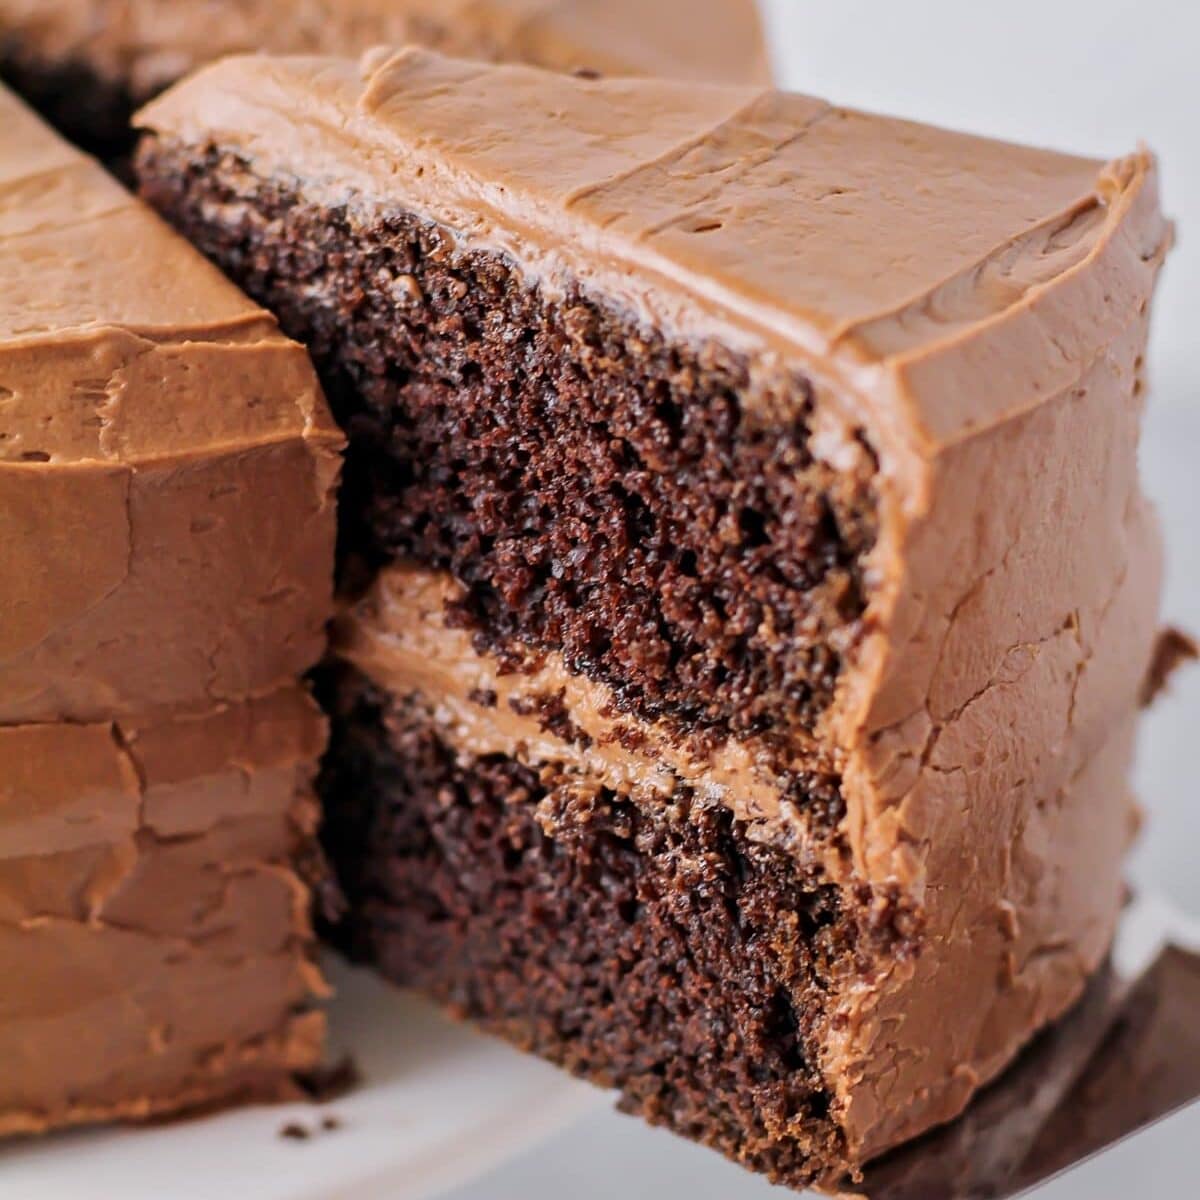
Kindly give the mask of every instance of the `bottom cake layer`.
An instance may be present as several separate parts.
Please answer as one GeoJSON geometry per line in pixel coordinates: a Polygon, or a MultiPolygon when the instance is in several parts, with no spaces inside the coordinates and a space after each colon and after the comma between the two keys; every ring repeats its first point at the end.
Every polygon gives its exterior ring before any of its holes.
{"type": "Polygon", "coordinates": [[[794,1186],[834,1178],[845,1170],[845,1152],[828,1089],[817,1066],[830,998],[847,972],[868,971],[871,958],[857,905],[786,851],[752,841],[744,823],[687,788],[642,804],[562,768],[529,769],[511,757],[456,755],[418,696],[390,699],[352,669],[327,682],[335,742],[320,784],[326,801],[326,849],[339,871],[352,914],[335,935],[355,958],[377,963],[387,978],[422,988],[462,1016],[601,1085],[619,1088],[623,1107],[794,1186]]]}
{"type": "Polygon", "coordinates": [[[295,1094],[294,1073],[314,1068],[322,1051],[324,1017],[312,1003],[325,989],[313,960],[309,890],[298,870],[312,852],[316,818],[310,781],[324,738],[323,722],[306,694],[297,689],[190,718],[89,725],[54,724],[0,727],[0,1135],[33,1133],[84,1122],[143,1119],[193,1108],[295,1094]]]}

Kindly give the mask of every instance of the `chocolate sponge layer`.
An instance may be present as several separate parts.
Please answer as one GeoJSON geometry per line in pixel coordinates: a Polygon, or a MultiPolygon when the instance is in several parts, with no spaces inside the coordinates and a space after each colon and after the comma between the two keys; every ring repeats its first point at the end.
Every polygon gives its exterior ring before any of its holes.
{"type": "Polygon", "coordinates": [[[334,744],[321,785],[327,800],[326,845],[350,901],[351,915],[334,936],[357,957],[376,963],[391,980],[420,987],[481,1026],[621,1094],[621,1106],[797,1186],[834,1172],[845,1156],[816,1057],[830,1018],[825,1005],[836,976],[870,971],[878,953],[905,952],[895,926],[867,920],[868,909],[784,848],[757,843],[727,809],[682,788],[672,799],[641,803],[563,768],[530,769],[503,755],[472,758],[454,752],[418,697],[388,697],[351,669],[344,669],[324,684],[335,725],[334,744]]]}
{"type": "Polygon", "coordinates": [[[481,647],[516,657],[515,643],[562,652],[569,668],[611,685],[626,712],[738,734],[812,726],[829,702],[864,611],[863,560],[874,542],[873,459],[864,451],[861,471],[838,472],[813,457],[810,445],[811,388],[804,378],[752,379],[752,363],[719,345],[679,346],[578,289],[550,298],[500,253],[461,247],[446,229],[401,211],[366,224],[346,210],[318,207],[283,182],[259,178],[235,156],[151,141],[141,150],[142,187],[152,202],[313,350],[352,446],[344,499],[343,562],[378,565],[403,557],[450,570],[468,590],[456,618],[478,631],[481,647]]]}

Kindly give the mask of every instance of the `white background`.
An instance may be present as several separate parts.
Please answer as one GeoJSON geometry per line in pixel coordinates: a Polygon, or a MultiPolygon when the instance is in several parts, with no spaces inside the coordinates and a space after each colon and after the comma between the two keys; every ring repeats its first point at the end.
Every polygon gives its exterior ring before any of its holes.
{"type": "MultiPolygon", "coordinates": [[[[1145,140],[1162,159],[1166,207],[1179,223],[1179,246],[1169,262],[1158,304],[1150,414],[1142,451],[1146,483],[1164,514],[1171,557],[1167,618],[1200,632],[1200,177],[1200,4],[1186,0],[765,0],[781,80],[786,86],[844,103],[1027,142],[1113,158],[1145,140]]],[[[478,1184],[452,1193],[452,1200],[756,1200],[786,1196],[716,1157],[607,1112],[590,1117],[478,1184]]],[[[1186,672],[1148,720],[1136,783],[1151,816],[1134,864],[1138,885],[1165,891],[1179,905],[1200,916],[1200,672],[1186,672]]],[[[1100,1170],[1054,1186],[1055,1200],[1132,1200],[1117,1174],[1100,1170]]],[[[1140,1166],[1141,1195],[1156,1200],[1176,1190],[1140,1166]]]]}

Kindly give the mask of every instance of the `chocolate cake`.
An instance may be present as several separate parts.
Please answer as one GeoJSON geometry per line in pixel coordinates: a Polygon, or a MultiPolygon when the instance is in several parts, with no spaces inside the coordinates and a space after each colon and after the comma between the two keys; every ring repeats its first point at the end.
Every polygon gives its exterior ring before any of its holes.
{"type": "Polygon", "coordinates": [[[770,72],[755,0],[459,0],[0,0],[0,72],[72,137],[106,157],[122,154],[129,144],[129,115],[137,106],[196,67],[227,54],[248,52],[358,54],[377,44],[416,43],[471,57],[528,62],[553,69],[687,78],[702,81],[765,82],[770,72]]]}
{"type": "Polygon", "coordinates": [[[312,349],[350,444],[340,532],[343,609],[321,691],[335,730],[322,781],[327,843],[351,906],[338,935],[351,951],[493,1031],[621,1093],[623,1106],[787,1183],[834,1187],[872,1156],[955,1115],[1034,1033],[1071,1007],[1106,954],[1122,897],[1122,860],[1135,823],[1126,772],[1157,624],[1161,548],[1136,470],[1149,300],[1172,234],[1159,212],[1155,165],[1144,152],[1108,164],[993,142],[758,89],[564,77],[407,50],[348,60],[235,58],[203,71],[144,110],[143,194],[312,349]]]}
{"type": "Polygon", "coordinates": [[[41,1132],[65,1124],[146,1117],[234,1100],[277,1099],[293,1093],[291,1074],[313,1068],[323,1049],[324,1016],[312,1004],[326,989],[309,955],[309,890],[290,865],[317,825],[311,767],[326,743],[323,722],[307,694],[293,687],[256,701],[219,706],[195,716],[78,724],[68,722],[0,726],[0,1057],[0,1135],[41,1132]]]}
{"type": "Polygon", "coordinates": [[[335,490],[340,440],[304,351],[152,213],[0,88],[0,547],[0,1134],[31,1132],[83,1121],[148,1116],[250,1096],[278,1096],[321,1052],[323,1017],[312,1004],[325,990],[313,963],[309,891],[300,868],[319,857],[312,783],[327,734],[324,719],[299,680],[323,651],[332,590],[335,490]]]}

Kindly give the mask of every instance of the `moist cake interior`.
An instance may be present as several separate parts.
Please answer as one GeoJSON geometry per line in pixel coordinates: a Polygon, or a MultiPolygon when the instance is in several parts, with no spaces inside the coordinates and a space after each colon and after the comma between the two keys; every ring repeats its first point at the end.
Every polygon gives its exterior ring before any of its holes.
{"type": "Polygon", "coordinates": [[[283,182],[255,179],[246,162],[216,152],[204,163],[150,144],[142,164],[149,198],[308,344],[324,372],[336,414],[351,438],[350,492],[343,506],[342,563],[372,569],[401,558],[452,571],[467,591],[452,617],[477,631],[481,646],[518,664],[528,649],[560,651],[570,670],[608,683],[625,712],[715,732],[793,736],[797,725],[812,730],[832,698],[842,658],[859,636],[864,607],[863,570],[874,539],[873,462],[866,444],[856,470],[841,473],[814,459],[809,448],[810,387],[802,377],[752,378],[752,362],[712,343],[696,348],[672,344],[580,289],[551,300],[503,254],[456,246],[453,233],[413,214],[387,214],[368,226],[347,210],[313,207],[283,182]]]}
{"type": "Polygon", "coordinates": [[[145,144],[139,164],[147,197],[312,349],[350,447],[342,509],[341,560],[345,593],[397,561],[451,574],[459,587],[442,618],[517,676],[555,654],[570,672],[605,685],[635,753],[640,721],[712,749],[741,738],[772,771],[809,851],[763,837],[700,788],[677,781],[669,801],[633,786],[620,794],[580,769],[568,752],[588,736],[573,728],[558,694],[538,697],[535,718],[564,744],[564,762],[532,766],[505,755],[472,756],[447,743],[433,714],[436,697],[385,694],[352,666],[330,667],[321,686],[335,735],[324,778],[327,846],[352,903],[340,941],[395,979],[416,984],[493,1030],[623,1094],[625,1106],[793,1184],[822,1176],[845,1156],[817,1060],[829,988],[910,952],[913,920],[887,895],[848,892],[825,877],[822,858],[841,855],[839,768],[818,737],[843,664],[861,635],[865,562],[874,542],[873,457],[864,442],[853,470],[837,472],[810,453],[811,387],[803,377],[767,373],[719,344],[675,345],[579,285],[552,297],[503,253],[460,245],[451,231],[408,211],[365,220],[349,210],[314,206],[282,179],[260,179],[246,160],[215,150],[202,162],[184,148],[145,144]]]}
{"type": "Polygon", "coordinates": [[[529,767],[503,754],[466,758],[445,741],[418,697],[387,696],[354,669],[338,668],[322,681],[336,739],[320,785],[328,801],[325,840],[356,918],[334,934],[355,959],[376,963],[388,977],[426,990],[457,1014],[596,1083],[621,1090],[621,1107],[795,1186],[837,1171],[846,1154],[816,1056],[825,1028],[825,993],[856,970],[868,976],[879,959],[909,952],[895,922],[872,915],[868,899],[847,894],[788,848],[764,842],[726,807],[682,786],[667,802],[640,799],[582,779],[567,763],[529,767]]]}

